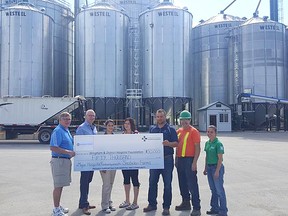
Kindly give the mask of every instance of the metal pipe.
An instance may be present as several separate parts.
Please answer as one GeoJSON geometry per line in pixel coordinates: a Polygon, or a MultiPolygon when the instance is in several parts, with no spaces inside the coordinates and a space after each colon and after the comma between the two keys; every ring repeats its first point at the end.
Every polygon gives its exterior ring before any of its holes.
{"type": "Polygon", "coordinates": [[[259,11],[258,11],[261,1],[262,0],[259,0],[258,4],[254,13],[253,12],[253,17],[258,17],[258,15],[259,11]]]}
{"type": "Polygon", "coordinates": [[[241,104],[241,98],[244,97],[250,98],[263,100],[278,103],[288,104],[288,100],[284,99],[280,99],[271,97],[264,96],[251,94],[247,93],[242,93],[237,96],[237,100],[238,104],[241,104]]]}
{"type": "Polygon", "coordinates": [[[75,18],[76,16],[80,11],[80,9],[79,0],[74,0],[74,10],[75,18]]]}
{"type": "Polygon", "coordinates": [[[278,16],[279,18],[278,13],[278,0],[270,0],[270,19],[274,21],[278,22],[278,16]]]}
{"type": "Polygon", "coordinates": [[[229,8],[236,0],[232,0],[234,1],[230,3],[227,7],[220,11],[220,14],[224,14],[225,10],[229,8]]]}

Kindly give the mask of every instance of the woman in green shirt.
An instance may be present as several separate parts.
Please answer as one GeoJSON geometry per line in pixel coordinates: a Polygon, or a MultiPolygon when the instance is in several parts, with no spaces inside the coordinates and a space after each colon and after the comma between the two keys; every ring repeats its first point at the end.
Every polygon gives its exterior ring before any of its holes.
{"type": "Polygon", "coordinates": [[[204,151],[206,152],[205,165],[204,175],[207,175],[209,186],[212,194],[210,202],[211,208],[210,210],[206,212],[209,215],[223,216],[227,216],[228,209],[227,208],[226,196],[224,188],[224,170],[223,159],[224,149],[223,145],[216,136],[217,134],[217,128],[213,125],[209,125],[207,131],[207,135],[210,139],[205,143],[205,147],[204,151]]]}

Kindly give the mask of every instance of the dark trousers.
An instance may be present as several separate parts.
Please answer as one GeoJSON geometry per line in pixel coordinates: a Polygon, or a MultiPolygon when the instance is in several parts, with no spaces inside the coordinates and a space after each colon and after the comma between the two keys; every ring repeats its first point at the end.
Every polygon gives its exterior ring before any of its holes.
{"type": "Polygon", "coordinates": [[[193,157],[177,157],[177,169],[179,186],[181,195],[183,200],[190,200],[191,196],[192,196],[192,203],[193,209],[198,210],[200,210],[201,206],[200,207],[199,189],[197,175],[197,171],[192,171],[192,169],[193,157]]]}
{"type": "Polygon", "coordinates": [[[162,178],[164,183],[163,204],[162,204],[164,209],[165,208],[169,209],[171,204],[172,198],[172,175],[174,166],[174,162],[173,155],[168,155],[170,156],[165,156],[164,161],[164,169],[150,169],[149,174],[150,174],[149,178],[149,182],[148,201],[150,206],[152,206],[156,207],[157,205],[158,185],[160,175],[162,175],[162,178]]]}
{"type": "Polygon", "coordinates": [[[88,197],[89,189],[89,185],[92,180],[94,172],[95,171],[83,171],[81,172],[80,183],[80,192],[79,207],[80,209],[87,208],[89,206],[88,197]]]}

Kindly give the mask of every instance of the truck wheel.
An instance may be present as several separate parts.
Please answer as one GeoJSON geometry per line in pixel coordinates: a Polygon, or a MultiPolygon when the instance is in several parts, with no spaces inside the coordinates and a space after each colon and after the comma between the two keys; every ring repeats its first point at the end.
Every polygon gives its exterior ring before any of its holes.
{"type": "Polygon", "coordinates": [[[43,143],[48,144],[50,142],[52,131],[51,129],[42,129],[44,130],[40,130],[38,135],[38,139],[40,143],[43,143]]]}

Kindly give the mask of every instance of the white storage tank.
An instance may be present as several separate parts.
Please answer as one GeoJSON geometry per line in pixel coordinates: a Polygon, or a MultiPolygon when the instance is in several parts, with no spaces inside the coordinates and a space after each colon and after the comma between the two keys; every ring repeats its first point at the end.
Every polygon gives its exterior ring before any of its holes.
{"type": "Polygon", "coordinates": [[[192,51],[193,71],[193,80],[194,88],[193,88],[196,110],[202,107],[217,101],[221,101],[223,103],[228,103],[228,45],[230,32],[232,28],[238,26],[244,22],[241,18],[223,13],[217,15],[212,17],[206,21],[202,22],[193,28],[192,51]]]}
{"type": "Polygon", "coordinates": [[[36,8],[32,5],[27,3],[20,3],[17,5],[11,6],[1,10],[0,23],[1,28],[0,35],[1,70],[0,71],[0,96],[12,95],[15,96],[23,96],[27,95],[34,96],[53,95],[53,40],[53,33],[54,23],[53,19],[36,8]]]}
{"type": "Polygon", "coordinates": [[[53,90],[53,96],[73,95],[73,84],[74,80],[73,76],[74,66],[74,38],[73,34],[74,22],[74,16],[70,8],[70,4],[64,0],[0,0],[0,1],[4,7],[8,7],[24,1],[32,4],[54,20],[53,33],[53,62],[54,68],[53,81],[54,85],[53,90]]]}
{"type": "Polygon", "coordinates": [[[129,20],[128,16],[106,3],[101,3],[81,11],[76,18],[76,74],[75,78],[76,84],[76,94],[84,95],[86,97],[95,97],[104,98],[106,97],[125,98],[128,67],[128,24],[129,20]]]}
{"type": "Polygon", "coordinates": [[[236,103],[237,95],[241,93],[250,93],[258,95],[279,98],[285,98],[286,72],[286,54],[285,25],[268,19],[268,17],[261,18],[257,16],[255,16],[248,20],[243,24],[237,28],[233,29],[231,37],[231,46],[230,44],[231,54],[229,62],[231,63],[230,68],[232,76],[230,81],[234,88],[229,91],[229,95],[230,103],[236,103]]]}
{"type": "Polygon", "coordinates": [[[192,89],[191,81],[190,58],[192,22],[192,14],[186,10],[175,6],[168,1],[164,1],[156,7],[141,14],[139,18],[140,19],[141,49],[142,80],[143,98],[171,97],[180,98],[192,97],[191,89],[192,89]]]}
{"type": "Polygon", "coordinates": [[[73,96],[74,92],[73,86],[74,84],[74,79],[73,75],[74,71],[74,15],[70,9],[70,5],[67,1],[63,0],[28,0],[38,7],[43,8],[46,14],[53,18],[54,22],[55,22],[53,38],[54,48],[53,56],[54,68],[54,96],[59,96],[68,95],[73,96]]]}

